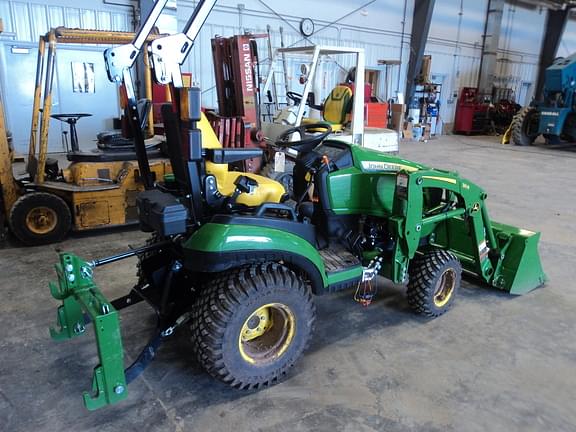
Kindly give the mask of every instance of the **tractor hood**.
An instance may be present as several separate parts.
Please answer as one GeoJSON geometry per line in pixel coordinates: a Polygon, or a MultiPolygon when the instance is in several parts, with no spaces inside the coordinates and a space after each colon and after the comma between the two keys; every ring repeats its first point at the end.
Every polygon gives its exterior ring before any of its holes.
{"type": "Polygon", "coordinates": [[[421,170],[426,170],[431,169],[424,165],[398,157],[367,148],[354,145],[350,145],[354,161],[354,166],[364,172],[368,172],[372,173],[379,172],[397,172],[402,170],[404,171],[411,172],[421,170]]]}

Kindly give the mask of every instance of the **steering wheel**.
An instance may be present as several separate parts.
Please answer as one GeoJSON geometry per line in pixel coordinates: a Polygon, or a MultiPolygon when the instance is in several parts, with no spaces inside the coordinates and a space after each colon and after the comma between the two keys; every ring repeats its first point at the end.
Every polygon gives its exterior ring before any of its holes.
{"type": "Polygon", "coordinates": [[[285,147],[294,149],[300,152],[306,153],[311,151],[327,137],[332,133],[332,128],[330,124],[325,122],[319,122],[299,126],[287,129],[279,135],[275,143],[278,147],[285,147]],[[300,136],[300,140],[296,141],[290,141],[291,138],[294,133],[298,133],[300,136]]]}
{"type": "Polygon", "coordinates": [[[296,92],[288,91],[287,93],[286,91],[286,96],[289,100],[293,101],[296,105],[300,105],[301,101],[302,102],[303,95],[296,92]]]}

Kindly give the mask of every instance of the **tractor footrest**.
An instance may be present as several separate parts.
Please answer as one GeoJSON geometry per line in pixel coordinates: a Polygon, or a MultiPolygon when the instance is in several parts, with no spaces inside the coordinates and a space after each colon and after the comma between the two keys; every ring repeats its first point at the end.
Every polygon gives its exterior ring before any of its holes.
{"type": "Polygon", "coordinates": [[[348,251],[345,247],[338,244],[330,245],[329,247],[319,251],[325,266],[326,272],[331,273],[342,271],[352,267],[358,266],[361,264],[357,257],[348,251]]]}

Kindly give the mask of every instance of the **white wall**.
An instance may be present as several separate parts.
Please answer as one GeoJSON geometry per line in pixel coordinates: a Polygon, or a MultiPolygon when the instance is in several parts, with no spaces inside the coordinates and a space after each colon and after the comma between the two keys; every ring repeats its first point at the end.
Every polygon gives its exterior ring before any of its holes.
{"type": "MultiPolygon", "coordinates": [[[[297,30],[301,17],[311,17],[320,31],[309,40],[314,43],[361,47],[366,49],[368,66],[375,65],[378,59],[400,59],[404,2],[400,0],[379,0],[363,8],[369,1],[319,1],[293,0],[289,2],[250,0],[243,1],[245,8],[240,15],[237,1],[221,0],[208,21],[187,65],[204,89],[204,103],[216,106],[211,58],[209,51],[209,38],[215,34],[227,36],[243,31],[264,32],[268,23],[272,28],[272,41],[274,48],[279,46],[278,27],[284,27],[287,44],[306,44],[297,30]],[[357,8],[361,9],[342,20],[338,20],[357,8]],[[284,21],[273,13],[279,13],[284,21]],[[273,8],[274,12],[269,9],[263,3],[273,8]]],[[[453,119],[457,93],[462,86],[476,87],[481,57],[482,37],[488,0],[437,0],[425,53],[432,55],[432,75],[443,81],[441,114],[448,123],[453,119]]],[[[529,103],[536,77],[539,50],[545,19],[545,11],[523,9],[506,3],[502,25],[498,66],[499,86],[514,89],[521,104],[529,103]]],[[[404,92],[414,0],[408,0],[402,54],[403,68],[395,70],[389,94],[397,90],[404,92]]],[[[178,0],[179,29],[183,26],[195,2],[178,0]]],[[[572,45],[576,50],[576,24],[569,23],[561,48],[572,45]]]]}
{"type": "MultiPolygon", "coordinates": [[[[98,1],[53,0],[49,1],[24,1],[0,0],[0,17],[4,19],[5,33],[14,33],[12,40],[36,42],[39,35],[47,32],[50,27],[64,26],[75,28],[125,31],[131,29],[132,18],[128,8],[111,6],[98,1]]],[[[6,39],[5,35],[2,39],[6,39]]]]}
{"type": "MultiPolygon", "coordinates": [[[[407,0],[405,21],[404,16],[404,0],[377,0],[371,3],[367,0],[289,0],[220,0],[207,22],[185,67],[201,85],[204,91],[204,103],[208,106],[216,106],[210,38],[217,34],[227,37],[247,30],[256,33],[265,33],[267,24],[271,26],[273,48],[280,47],[279,26],[284,27],[286,45],[315,43],[366,48],[367,66],[374,66],[379,59],[402,59],[402,67],[395,70],[389,80],[389,95],[393,95],[395,90],[404,91],[414,0],[407,0]],[[303,16],[312,18],[318,31],[309,41],[303,40],[297,28],[303,16]],[[402,32],[403,20],[405,24],[404,36],[402,32]],[[240,11],[239,2],[244,6],[240,11]]],[[[487,0],[437,0],[425,53],[432,55],[432,74],[443,81],[441,113],[447,123],[452,121],[455,104],[454,97],[462,86],[475,86],[478,73],[487,0]]],[[[7,34],[0,36],[0,45],[28,43],[33,46],[39,34],[54,26],[63,25],[74,27],[128,30],[132,24],[131,9],[107,5],[98,0],[88,1],[66,0],[0,0],[0,15],[4,20],[7,34]]],[[[545,11],[524,9],[506,3],[503,18],[498,66],[499,84],[504,87],[512,87],[523,99],[520,103],[528,103],[536,77],[536,68],[545,18],[545,11]]],[[[570,21],[567,26],[558,54],[564,56],[576,50],[576,22],[570,21]]],[[[191,0],[178,0],[177,21],[172,27],[181,29],[188,18],[195,3],[191,0]]],[[[0,82],[6,89],[6,62],[0,58],[0,82]]],[[[20,127],[21,119],[12,119],[8,110],[9,122],[12,129],[20,127]]],[[[266,44],[260,44],[260,58],[267,58],[266,44]]],[[[325,81],[326,88],[341,77],[335,76],[325,81]]],[[[169,17],[163,24],[167,29],[171,26],[169,17]]]]}
{"type": "MultiPolygon", "coordinates": [[[[0,83],[5,100],[8,127],[12,132],[15,149],[21,153],[26,153],[28,149],[36,67],[38,37],[46,32],[51,28],[61,26],[75,28],[132,31],[132,13],[129,8],[106,5],[99,1],[78,1],[62,0],[49,2],[0,0],[0,16],[4,22],[6,32],[0,35],[0,83]],[[18,53],[13,52],[13,47],[25,48],[18,53]]],[[[117,86],[107,81],[102,53],[104,46],[59,44],[57,50],[52,113],[88,112],[93,116],[81,119],[78,124],[78,133],[81,149],[89,150],[95,147],[95,136],[100,131],[112,128],[112,119],[119,115],[117,86]],[[96,90],[94,94],[73,93],[70,62],[85,62],[93,64],[96,75],[96,90]]],[[[66,124],[51,120],[48,147],[50,152],[64,151],[61,133],[69,128],[66,124]]]]}
{"type": "MultiPolygon", "coordinates": [[[[365,48],[367,67],[376,66],[379,59],[399,59],[404,2],[391,0],[379,0],[366,8],[365,13],[358,12],[336,24],[331,24],[366,2],[350,2],[340,0],[329,2],[318,1],[314,2],[297,1],[287,2],[266,1],[283,19],[278,18],[272,11],[256,0],[244,1],[245,8],[240,16],[236,1],[222,0],[209,17],[206,24],[197,40],[193,51],[187,63],[187,67],[204,90],[204,103],[209,106],[216,106],[216,94],[214,88],[213,68],[210,49],[210,40],[214,35],[229,36],[248,30],[253,33],[266,33],[266,26],[270,24],[273,48],[280,47],[279,26],[284,27],[285,46],[314,44],[360,47],[365,48]],[[317,33],[307,41],[300,35],[298,28],[302,17],[309,17],[314,20],[317,33]],[[386,17],[386,25],[382,26],[383,17],[386,17]]],[[[404,91],[404,70],[397,68],[391,72],[389,94],[394,95],[396,90],[404,91]]],[[[194,2],[181,0],[178,3],[179,29],[183,27],[194,6],[194,2]]],[[[268,51],[264,41],[259,47],[260,59],[268,59],[268,51]]],[[[404,65],[408,60],[408,40],[406,36],[402,56],[404,65]]],[[[409,31],[413,5],[408,4],[406,31],[409,31]]]]}

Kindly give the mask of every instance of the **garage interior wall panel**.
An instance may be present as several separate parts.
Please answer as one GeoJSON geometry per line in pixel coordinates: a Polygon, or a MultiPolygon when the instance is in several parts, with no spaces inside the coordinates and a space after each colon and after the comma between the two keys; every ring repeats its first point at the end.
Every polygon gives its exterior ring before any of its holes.
{"type": "MultiPolygon", "coordinates": [[[[254,4],[261,12],[245,12],[240,19],[237,7],[225,7],[221,2],[216,8],[201,31],[184,69],[192,72],[195,81],[200,84],[203,90],[203,102],[206,106],[213,107],[217,105],[210,40],[215,35],[230,36],[248,31],[255,34],[266,34],[266,23],[271,26],[271,41],[273,48],[279,48],[281,44],[279,28],[283,26],[284,42],[285,46],[299,46],[313,43],[321,45],[357,47],[365,48],[367,68],[376,67],[379,59],[398,59],[400,55],[400,34],[362,31],[361,26],[339,27],[335,25],[328,26],[309,40],[304,39],[298,31],[300,18],[288,18],[287,22],[262,9],[262,5],[254,4]],[[242,28],[238,27],[241,21],[242,28]],[[224,25],[218,23],[231,23],[224,25]]],[[[345,55],[320,65],[322,93],[316,98],[323,99],[337,83],[344,79],[347,71],[354,63],[353,56],[345,55]]],[[[301,91],[302,87],[298,84],[299,66],[303,61],[288,58],[289,86],[294,91],[301,91]]],[[[398,79],[405,72],[397,67],[390,70],[388,96],[394,96],[397,89],[403,90],[405,79],[398,79]]],[[[182,29],[193,7],[193,2],[178,1],[178,28],[182,29]]],[[[260,74],[265,77],[269,66],[267,45],[264,39],[258,42],[258,53],[262,62],[260,74]]],[[[389,2],[399,14],[397,24],[402,20],[403,2],[389,2]]],[[[382,75],[377,92],[380,95],[384,94],[384,77],[382,75]]],[[[403,63],[408,62],[408,50],[406,40],[403,55],[403,63]]],[[[314,19],[317,30],[327,25],[314,19]]],[[[277,75],[277,87],[283,86],[281,74],[277,75]]],[[[343,15],[350,11],[351,7],[348,2],[347,10],[341,9],[343,15]]],[[[337,2],[342,8],[345,2],[337,2]]],[[[332,10],[330,15],[338,18],[332,10]]],[[[246,3],[247,11],[250,3],[246,3]]]]}
{"type": "MultiPolygon", "coordinates": [[[[75,28],[132,31],[132,12],[129,8],[109,6],[99,1],[35,1],[29,2],[0,0],[0,14],[5,24],[5,33],[0,36],[0,81],[5,99],[8,127],[12,132],[16,150],[21,153],[27,153],[34,86],[34,78],[37,53],[36,49],[39,36],[46,33],[52,27],[65,26],[75,28]],[[11,51],[14,46],[28,49],[28,53],[17,54],[11,51]]],[[[60,44],[58,48],[52,110],[54,113],[77,112],[88,112],[94,116],[78,121],[78,132],[81,149],[88,150],[95,147],[95,137],[98,132],[112,128],[112,119],[119,115],[118,104],[110,101],[119,101],[116,85],[107,81],[102,54],[104,47],[91,45],[70,45],[60,44]],[[72,61],[83,61],[94,64],[96,76],[96,90],[94,94],[74,93],[72,88],[71,65],[72,61]]],[[[65,124],[52,119],[49,137],[49,151],[56,152],[63,151],[62,131],[68,129],[65,124]]]]}
{"type": "MultiPolygon", "coordinates": [[[[364,10],[360,7],[368,2],[351,3],[343,1],[332,2],[329,9],[318,6],[319,2],[297,0],[287,3],[254,0],[244,2],[245,8],[240,12],[235,1],[219,1],[201,34],[187,65],[203,88],[204,103],[209,106],[216,106],[211,57],[202,53],[210,49],[209,39],[214,34],[230,36],[247,30],[256,33],[265,33],[267,23],[271,26],[272,44],[275,48],[280,46],[279,27],[283,27],[286,46],[315,43],[342,46],[362,47],[366,50],[367,67],[375,66],[379,59],[400,59],[404,1],[379,1],[368,6],[364,10]],[[300,19],[305,16],[312,18],[318,33],[305,41],[298,31],[300,19]],[[338,19],[356,9],[360,9],[343,20],[338,19]]],[[[441,115],[446,122],[452,122],[459,88],[467,86],[476,87],[480,65],[487,0],[437,0],[425,53],[432,55],[432,76],[443,84],[441,115]]],[[[546,11],[523,9],[508,2],[505,6],[499,48],[496,85],[513,89],[519,102],[523,104],[529,103],[532,95],[532,84],[536,77],[539,49],[546,11]]],[[[407,1],[401,68],[393,68],[389,81],[388,96],[394,96],[397,90],[403,91],[408,58],[413,1],[407,1]]],[[[178,0],[179,29],[183,26],[195,2],[178,0]]],[[[573,46],[576,50],[576,26],[567,28],[564,40],[574,40],[573,46]]],[[[332,78],[322,84],[326,88],[343,78],[339,67],[332,78]]],[[[381,80],[377,95],[386,94],[381,80]]],[[[260,50],[260,58],[267,58],[267,50],[260,50]]],[[[297,77],[289,77],[292,84],[297,77]]],[[[289,64],[289,71],[294,70],[294,66],[289,64]]]]}
{"type": "MultiPolygon", "coordinates": [[[[267,24],[271,26],[272,47],[280,47],[279,26],[283,27],[286,46],[312,44],[363,47],[366,53],[367,67],[374,67],[380,59],[402,59],[402,66],[391,69],[386,93],[382,76],[376,94],[381,96],[387,93],[389,98],[405,88],[405,77],[408,59],[414,0],[386,0],[354,2],[339,0],[327,2],[300,0],[281,2],[266,0],[219,0],[198,38],[192,53],[183,69],[193,73],[194,80],[203,88],[203,103],[209,107],[217,107],[210,41],[214,35],[230,36],[244,32],[265,33],[267,24]],[[299,32],[299,23],[304,16],[314,19],[316,33],[306,41],[299,32]]],[[[425,53],[432,55],[432,77],[443,84],[441,116],[449,124],[453,119],[456,99],[459,89],[465,86],[476,86],[479,70],[487,0],[437,0],[425,53]]],[[[2,74],[0,80],[5,90],[9,83],[7,52],[13,44],[34,48],[39,34],[59,25],[110,30],[132,30],[132,11],[126,7],[111,6],[100,1],[52,0],[44,1],[0,0],[0,14],[5,24],[5,34],[0,37],[0,66],[2,74]]],[[[520,104],[529,103],[533,90],[546,11],[538,8],[528,10],[508,1],[504,7],[498,57],[496,85],[513,89],[520,104]]],[[[344,78],[346,69],[352,65],[350,59],[338,58],[334,62],[320,64],[320,99],[326,96],[332,86],[344,78]]],[[[561,42],[558,55],[565,56],[576,51],[576,23],[570,20],[561,42]]],[[[190,0],[178,0],[173,28],[182,29],[197,2],[190,0]]],[[[7,104],[24,104],[32,90],[21,84],[7,96],[7,104]]],[[[289,85],[298,92],[299,60],[289,60],[289,85]]],[[[93,124],[83,120],[82,134],[93,137],[105,121],[101,119],[93,124]]],[[[268,51],[266,42],[258,43],[262,76],[266,75],[268,51]]],[[[64,73],[58,73],[55,100],[72,102],[76,99],[62,95],[64,73]]],[[[7,110],[9,124],[12,129],[26,129],[28,125],[14,124],[14,118],[20,118],[22,111],[7,110]]],[[[80,59],[83,51],[94,51],[96,47],[74,47],[80,59]]],[[[80,106],[70,107],[72,111],[85,110],[80,98],[76,98],[80,106]]],[[[276,85],[283,85],[280,73],[276,85]]],[[[16,140],[21,147],[28,142],[16,140]]],[[[59,131],[53,139],[59,141],[59,131]]]]}
{"type": "Polygon", "coordinates": [[[38,36],[45,33],[49,28],[63,26],[74,28],[109,30],[120,31],[132,31],[132,17],[129,9],[107,5],[99,1],[86,1],[79,3],[88,7],[78,7],[79,2],[50,1],[42,2],[27,2],[0,0],[0,15],[4,20],[7,33],[13,34],[12,39],[19,42],[30,41],[36,41],[38,36]]]}

